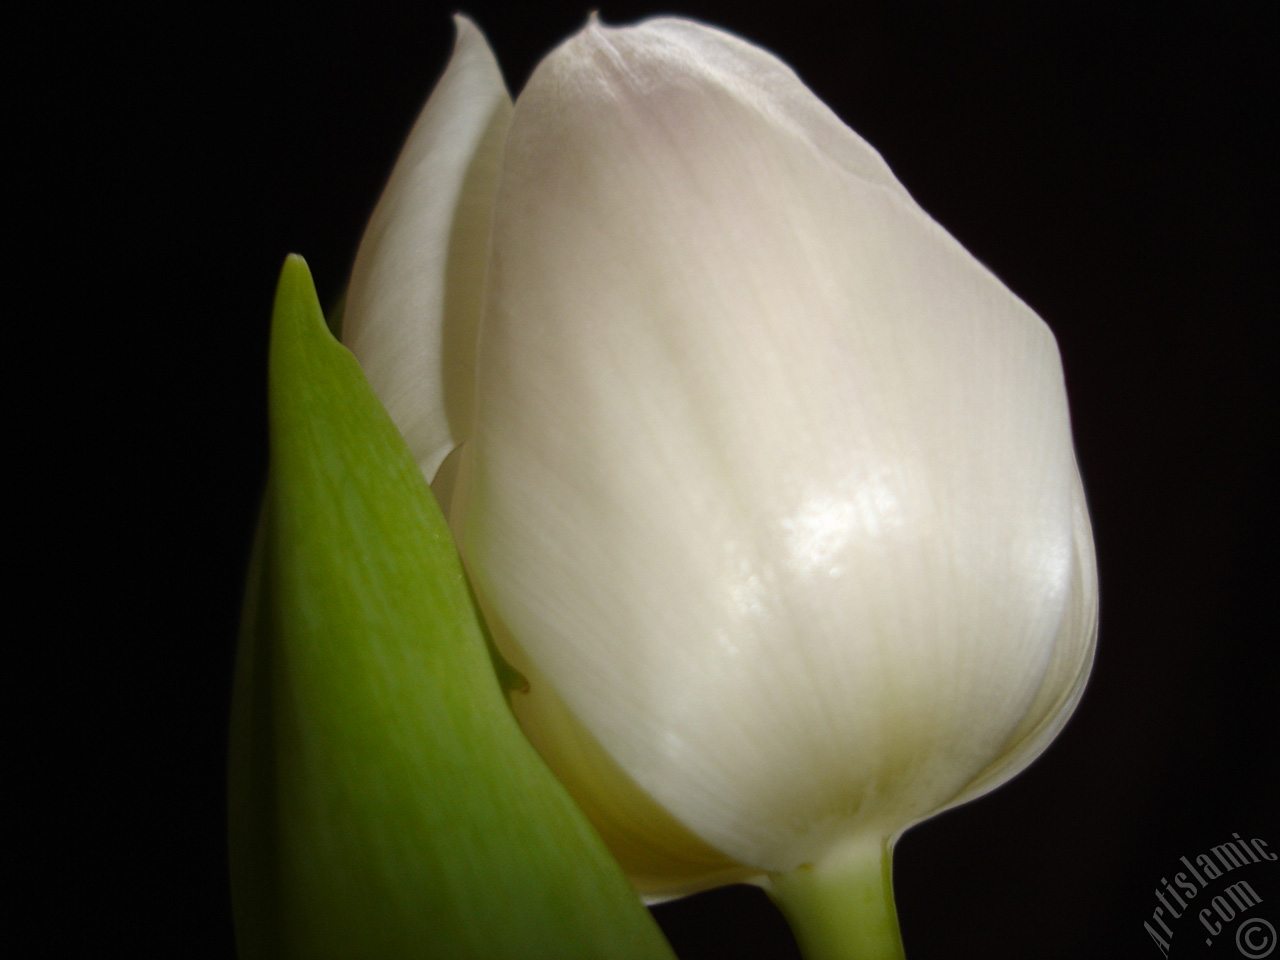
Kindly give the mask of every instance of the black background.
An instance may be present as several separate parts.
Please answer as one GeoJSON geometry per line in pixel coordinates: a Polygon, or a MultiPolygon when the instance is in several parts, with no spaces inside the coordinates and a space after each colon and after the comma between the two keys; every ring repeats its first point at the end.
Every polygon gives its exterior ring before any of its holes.
{"type": "MultiPolygon", "coordinates": [[[[998,792],[911,830],[898,846],[895,885],[910,959],[1159,957],[1145,930],[1160,877],[1236,832],[1280,846],[1276,805],[1275,561],[1263,458],[1274,453],[1269,333],[1276,300],[1268,138],[1276,112],[1262,24],[1237,6],[894,3],[749,5],[690,1],[678,6],[601,2],[601,18],[613,24],[674,10],[726,28],[775,52],[883,155],[919,202],[1051,324],[1062,349],[1102,574],[1101,635],[1093,677],[1072,723],[1036,765],[998,792]]],[[[78,410],[60,420],[78,504],[56,551],[69,574],[106,587],[102,601],[62,601],[49,620],[85,613],[88,623],[54,638],[59,661],[76,664],[57,694],[77,708],[43,730],[80,748],[56,831],[58,902],[107,906],[94,924],[60,923],[47,932],[148,955],[233,956],[223,832],[225,729],[240,583],[265,462],[265,356],[268,313],[279,263],[290,250],[307,256],[326,304],[341,291],[359,233],[409,126],[449,56],[452,7],[424,1],[327,6],[270,2],[95,15],[33,26],[31,38],[52,59],[22,90],[32,135],[19,153],[55,186],[31,190],[37,216],[21,239],[52,269],[16,278],[39,294],[28,329],[45,357],[67,348],[77,365],[54,368],[78,410]]],[[[680,958],[797,958],[778,916],[754,890],[728,889],[659,909],[680,958]]],[[[589,4],[472,4],[465,6],[488,35],[515,93],[542,53],[583,24],[589,4]]],[[[1204,938],[1189,917],[1175,926],[1173,957],[1188,956],[1204,938]]],[[[1258,913],[1280,925],[1276,883],[1258,913]]],[[[1206,956],[1236,956],[1226,937],[1206,956]]]]}

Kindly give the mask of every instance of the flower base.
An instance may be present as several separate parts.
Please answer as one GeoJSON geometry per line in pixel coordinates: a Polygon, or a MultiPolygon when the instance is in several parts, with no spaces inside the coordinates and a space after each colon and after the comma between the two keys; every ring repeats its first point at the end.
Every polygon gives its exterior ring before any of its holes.
{"type": "Polygon", "coordinates": [[[820,862],[803,865],[788,873],[770,875],[762,886],[787,918],[805,960],[905,960],[892,889],[892,840],[876,838],[860,840],[839,846],[820,862]]]}

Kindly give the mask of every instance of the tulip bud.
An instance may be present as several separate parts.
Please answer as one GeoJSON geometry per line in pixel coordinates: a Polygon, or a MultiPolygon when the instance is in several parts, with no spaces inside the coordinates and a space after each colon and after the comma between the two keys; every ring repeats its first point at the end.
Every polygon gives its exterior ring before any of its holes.
{"type": "MultiPolygon", "coordinates": [[[[450,522],[499,644],[531,683],[512,703],[526,732],[596,825],[642,892],[669,896],[736,879],[765,878],[794,919],[817,903],[797,877],[871,873],[905,827],[1002,784],[1043,751],[1078,702],[1093,655],[1097,600],[1093,548],[1055,340],[1044,323],[919,208],[879,156],[768,53],[725,33],[680,19],[660,19],[618,30],[593,22],[542,61],[506,121],[483,95],[456,98],[451,117],[414,130],[407,150],[453,171],[428,183],[401,160],[358,258],[347,307],[348,340],[430,479],[450,449],[462,446],[450,522]]],[[[456,85],[478,55],[484,40],[463,20],[460,50],[444,82],[456,85]]]]}

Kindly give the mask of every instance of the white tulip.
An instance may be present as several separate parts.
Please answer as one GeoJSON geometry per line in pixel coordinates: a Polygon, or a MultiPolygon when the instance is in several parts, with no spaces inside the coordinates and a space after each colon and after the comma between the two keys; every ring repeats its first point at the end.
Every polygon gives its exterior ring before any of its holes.
{"type": "Polygon", "coordinates": [[[1074,456],[1059,353],[1047,325],[920,209],[877,154],[773,56],[729,34],[676,18],[616,30],[593,22],[542,61],[513,109],[492,55],[475,26],[460,18],[455,55],[412,134],[365,236],[350,286],[345,336],[430,480],[455,446],[462,454],[449,509],[458,543],[504,652],[532,681],[513,703],[525,730],[599,827],[642,892],[671,895],[722,882],[874,858],[910,824],[990,790],[1023,769],[1057,735],[1079,698],[1092,660],[1098,598],[1090,526],[1074,456]]]}

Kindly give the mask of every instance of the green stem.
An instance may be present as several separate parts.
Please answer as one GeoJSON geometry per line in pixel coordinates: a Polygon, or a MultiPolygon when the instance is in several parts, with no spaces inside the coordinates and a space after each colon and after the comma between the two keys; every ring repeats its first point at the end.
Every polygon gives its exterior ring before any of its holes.
{"type": "Polygon", "coordinates": [[[870,838],[846,843],[815,864],[805,864],[788,873],[771,875],[764,887],[787,918],[805,960],[905,960],[892,889],[892,839],[870,838]]]}

